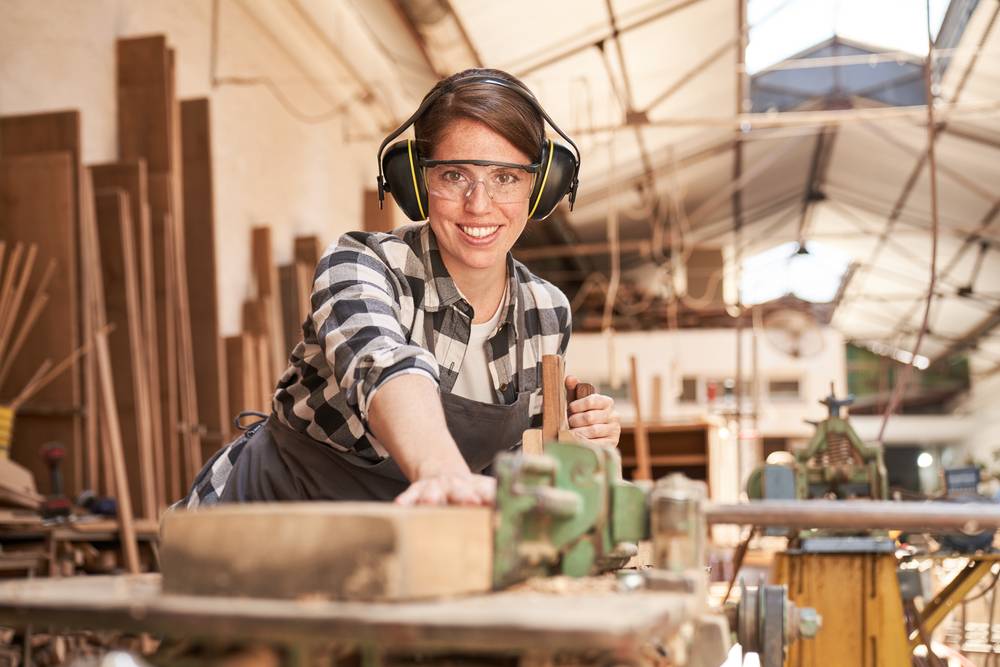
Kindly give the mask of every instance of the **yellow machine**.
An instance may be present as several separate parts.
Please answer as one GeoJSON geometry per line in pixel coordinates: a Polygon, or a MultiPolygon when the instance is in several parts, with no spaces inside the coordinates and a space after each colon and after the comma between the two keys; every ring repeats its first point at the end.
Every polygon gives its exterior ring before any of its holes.
{"type": "Polygon", "coordinates": [[[792,646],[785,664],[789,667],[910,667],[914,648],[929,640],[930,633],[993,567],[994,555],[971,555],[968,566],[939,594],[918,611],[914,599],[924,596],[914,571],[901,571],[895,541],[887,531],[892,529],[927,530],[957,530],[966,521],[981,522],[984,515],[997,512],[995,507],[933,503],[895,503],[887,501],[886,475],[880,446],[864,445],[840,410],[853,399],[839,400],[832,394],[821,402],[829,408],[828,418],[816,424],[816,435],[787,465],[765,465],[753,472],[748,482],[748,494],[762,506],[786,506],[786,524],[770,513],[764,534],[789,536],[789,548],[775,557],[771,581],[787,586],[789,599],[800,607],[814,607],[824,620],[824,630],[813,641],[792,646]]]}

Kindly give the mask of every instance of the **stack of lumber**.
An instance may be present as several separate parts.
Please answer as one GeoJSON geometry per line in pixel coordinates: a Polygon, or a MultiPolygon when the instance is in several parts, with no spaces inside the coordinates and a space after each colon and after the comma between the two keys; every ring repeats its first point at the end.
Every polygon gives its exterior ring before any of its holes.
{"type": "MultiPolygon", "coordinates": [[[[117,92],[118,159],[110,163],[83,165],[80,112],[71,110],[0,117],[0,505],[37,508],[42,496],[54,493],[41,448],[53,442],[65,448],[62,494],[72,499],[85,490],[116,499],[126,567],[138,572],[135,521],[154,522],[166,506],[183,495],[207,455],[230,437],[225,361],[219,329],[215,271],[210,115],[207,99],[178,101],[175,90],[174,53],[162,35],[117,41],[117,92]],[[24,486],[19,503],[11,501],[3,480],[24,486]],[[9,439],[10,465],[3,463],[4,445],[9,439]]],[[[0,547],[5,548],[6,515],[0,509],[0,547]]]]}

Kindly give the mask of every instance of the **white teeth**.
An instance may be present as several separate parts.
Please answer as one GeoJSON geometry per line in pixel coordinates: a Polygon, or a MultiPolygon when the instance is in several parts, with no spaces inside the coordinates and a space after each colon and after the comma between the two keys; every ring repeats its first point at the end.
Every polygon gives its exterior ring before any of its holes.
{"type": "Polygon", "coordinates": [[[496,226],[482,227],[460,226],[460,227],[464,233],[475,238],[483,238],[492,235],[500,227],[496,226]]]}

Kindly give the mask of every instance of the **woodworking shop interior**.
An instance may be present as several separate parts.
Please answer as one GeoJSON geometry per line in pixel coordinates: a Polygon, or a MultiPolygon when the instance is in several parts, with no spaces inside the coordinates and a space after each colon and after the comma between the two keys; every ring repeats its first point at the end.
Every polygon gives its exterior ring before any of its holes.
{"type": "Polygon", "coordinates": [[[0,0],[0,666],[99,665],[654,665],[662,667],[993,667],[1000,659],[1000,0],[0,0]]]}

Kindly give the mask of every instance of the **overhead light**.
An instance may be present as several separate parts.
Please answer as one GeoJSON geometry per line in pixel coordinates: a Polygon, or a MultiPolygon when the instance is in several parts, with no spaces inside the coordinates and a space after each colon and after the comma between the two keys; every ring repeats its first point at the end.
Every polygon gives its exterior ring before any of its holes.
{"type": "Polygon", "coordinates": [[[922,452],[917,459],[917,465],[921,468],[928,468],[932,466],[934,462],[934,458],[932,454],[928,452],[922,452]]]}

